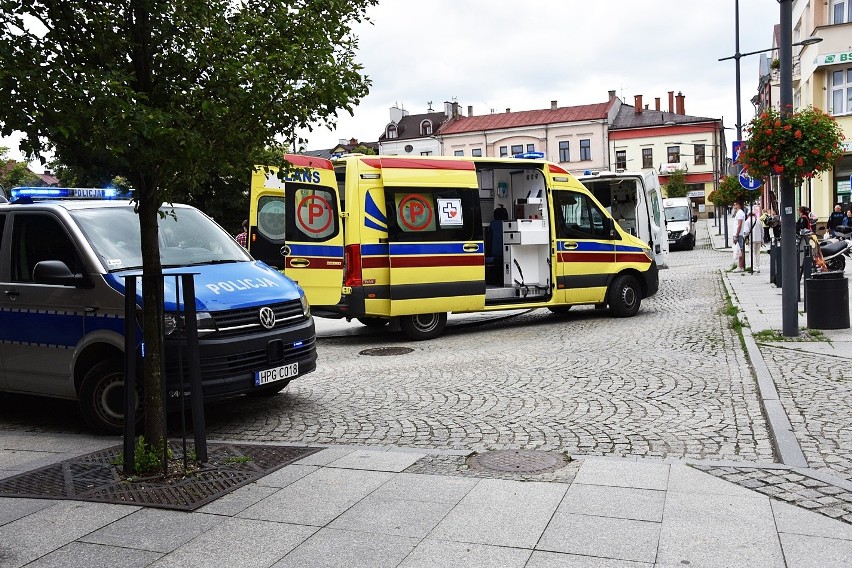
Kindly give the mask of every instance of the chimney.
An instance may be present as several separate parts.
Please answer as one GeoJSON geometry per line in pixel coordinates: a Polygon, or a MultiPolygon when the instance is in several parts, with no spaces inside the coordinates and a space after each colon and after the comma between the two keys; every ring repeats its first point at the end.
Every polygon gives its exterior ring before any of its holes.
{"type": "Polygon", "coordinates": [[[649,104],[645,103],[647,104],[644,104],[644,110],[649,110],[649,104]]]}
{"type": "Polygon", "coordinates": [[[459,107],[458,102],[453,102],[452,105],[452,117],[456,119],[459,115],[459,107]]]}
{"type": "Polygon", "coordinates": [[[674,91],[669,91],[668,94],[668,112],[670,113],[674,113],[674,91]]]}
{"type": "Polygon", "coordinates": [[[642,95],[635,95],[635,100],[634,109],[636,114],[641,114],[642,110],[642,95]]]}
{"type": "Polygon", "coordinates": [[[504,112],[509,113],[511,112],[510,108],[506,108],[506,111],[504,112]]]}
{"type": "Polygon", "coordinates": [[[355,138],[351,138],[349,141],[349,145],[353,146],[357,146],[358,144],[358,140],[355,138]]]}
{"type": "Polygon", "coordinates": [[[474,106],[470,105],[468,107],[468,117],[472,117],[473,115],[473,107],[474,106]]]}
{"type": "Polygon", "coordinates": [[[444,101],[444,112],[445,116],[450,117],[452,114],[452,103],[448,101],[444,101]]]}
{"type": "Polygon", "coordinates": [[[676,97],[676,110],[677,114],[681,115],[685,115],[685,107],[684,102],[686,97],[679,91],[676,97]]]}
{"type": "Polygon", "coordinates": [[[661,100],[660,97],[655,97],[655,109],[656,111],[660,111],[660,104],[661,100]]]}
{"type": "Polygon", "coordinates": [[[608,100],[610,101],[616,98],[616,91],[614,90],[609,90],[608,93],[608,100]]]}
{"type": "Polygon", "coordinates": [[[346,145],[348,141],[345,139],[339,139],[338,141],[338,145],[342,146],[346,145]]]}
{"type": "Polygon", "coordinates": [[[552,100],[551,103],[551,110],[555,111],[558,108],[556,100],[552,100]]]}

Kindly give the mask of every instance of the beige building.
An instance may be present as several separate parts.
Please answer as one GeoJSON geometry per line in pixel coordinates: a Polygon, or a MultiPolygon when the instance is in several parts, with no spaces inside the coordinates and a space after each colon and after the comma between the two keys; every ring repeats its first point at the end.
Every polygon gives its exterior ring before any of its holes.
{"type": "Polygon", "coordinates": [[[499,157],[535,152],[542,153],[545,158],[562,166],[575,174],[587,170],[609,170],[608,129],[621,102],[611,90],[607,102],[579,106],[559,107],[556,101],[551,101],[549,109],[512,112],[510,108],[501,113],[492,113],[476,116],[472,106],[468,106],[466,115],[459,112],[458,104],[454,104],[451,118],[439,129],[437,136],[441,144],[441,154],[450,156],[499,157]]]}
{"type": "MultiPolygon", "coordinates": [[[[845,210],[852,207],[850,192],[850,177],[852,173],[852,41],[852,0],[827,0],[823,1],[793,0],[793,43],[812,38],[820,38],[820,43],[793,47],[792,77],[794,110],[813,106],[834,116],[845,134],[844,153],[839,157],[832,170],[824,172],[796,189],[797,203],[811,207],[822,222],[838,203],[842,203],[845,210]]],[[[778,109],[780,98],[780,76],[776,65],[771,64],[779,55],[776,50],[762,60],[759,92],[755,100],[758,112],[770,104],[778,109]]],[[[778,48],[780,41],[780,29],[777,25],[773,35],[773,48],[778,48]]]]}

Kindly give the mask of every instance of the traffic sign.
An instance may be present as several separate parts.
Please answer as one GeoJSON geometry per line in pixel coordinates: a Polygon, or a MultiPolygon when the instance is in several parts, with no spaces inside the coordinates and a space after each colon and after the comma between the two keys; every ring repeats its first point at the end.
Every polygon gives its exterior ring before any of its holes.
{"type": "Polygon", "coordinates": [[[745,169],[741,169],[739,176],[739,181],[742,187],[748,190],[755,190],[761,187],[762,183],[759,179],[752,178],[745,169]]]}
{"type": "Polygon", "coordinates": [[[733,163],[737,163],[739,159],[739,155],[743,145],[743,142],[739,140],[734,140],[736,141],[732,141],[732,159],[733,163]]]}

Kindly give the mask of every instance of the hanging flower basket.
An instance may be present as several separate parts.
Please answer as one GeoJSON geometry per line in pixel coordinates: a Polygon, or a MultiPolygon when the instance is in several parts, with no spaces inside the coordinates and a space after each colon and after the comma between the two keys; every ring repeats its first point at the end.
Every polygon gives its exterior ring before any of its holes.
{"type": "Polygon", "coordinates": [[[798,186],[805,179],[813,177],[816,173],[832,168],[842,152],[843,132],[833,117],[818,109],[809,107],[784,117],[775,109],[769,109],[753,119],[745,129],[749,136],[738,160],[753,178],[763,179],[773,175],[781,176],[798,186]]]}

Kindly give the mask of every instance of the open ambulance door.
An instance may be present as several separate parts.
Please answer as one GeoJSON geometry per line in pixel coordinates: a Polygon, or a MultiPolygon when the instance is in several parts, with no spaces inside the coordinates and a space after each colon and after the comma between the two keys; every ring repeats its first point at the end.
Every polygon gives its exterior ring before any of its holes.
{"type": "Polygon", "coordinates": [[[389,249],[391,316],[401,316],[419,314],[481,311],[485,304],[485,259],[477,176],[473,162],[449,160],[429,160],[388,158],[381,160],[382,174],[388,218],[388,245],[389,249]]]}
{"type": "Polygon", "coordinates": [[[252,181],[252,212],[249,251],[254,257],[280,269],[303,288],[311,305],[322,306],[335,305],[340,301],[342,288],[344,247],[337,182],[333,166],[329,160],[299,155],[286,155],[294,169],[282,181],[274,169],[268,173],[256,169],[252,181]]]}

